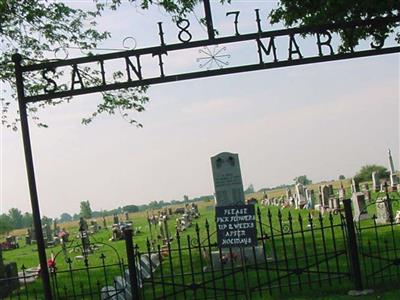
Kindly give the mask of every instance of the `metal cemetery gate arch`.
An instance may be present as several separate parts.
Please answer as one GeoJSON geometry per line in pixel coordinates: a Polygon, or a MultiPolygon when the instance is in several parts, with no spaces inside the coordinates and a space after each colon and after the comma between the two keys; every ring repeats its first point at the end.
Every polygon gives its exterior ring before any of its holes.
{"type": "MultiPolygon", "coordinates": [[[[234,23],[235,35],[224,37],[216,37],[214,28],[209,0],[204,0],[204,8],[208,39],[192,41],[192,36],[189,30],[190,22],[185,19],[177,20],[177,26],[180,30],[178,37],[181,43],[169,44],[165,43],[162,23],[158,23],[160,42],[159,46],[93,56],[39,63],[27,65],[22,63],[22,57],[18,54],[14,54],[15,72],[21,125],[33,218],[36,235],[44,289],[46,299],[52,299],[51,290],[41,223],[38,197],[37,193],[26,105],[29,103],[52,99],[112,90],[213,76],[298,65],[394,53],[400,52],[400,46],[385,46],[385,40],[380,40],[377,44],[371,43],[369,49],[359,50],[353,49],[345,53],[335,53],[331,45],[332,36],[329,30],[375,27],[400,22],[400,16],[396,15],[388,17],[338,23],[309,27],[302,27],[268,31],[263,31],[259,10],[255,9],[257,32],[240,35],[238,29],[238,18],[240,11],[229,12],[225,15],[235,15],[234,23]],[[255,63],[212,70],[167,75],[163,61],[168,54],[180,50],[244,42],[254,42],[257,48],[259,62],[255,63]],[[120,59],[125,62],[127,80],[123,82],[106,83],[106,71],[103,63],[115,59],[120,59]],[[32,95],[25,95],[23,73],[35,72],[41,74],[41,79],[46,82],[43,93],[32,95]],[[78,67],[85,63],[98,63],[100,67],[99,73],[101,77],[97,86],[85,86],[78,67]],[[316,36],[316,45],[317,55],[309,57],[303,57],[295,37],[303,34],[312,34],[316,36]],[[159,76],[153,77],[145,77],[142,71],[141,58],[144,54],[158,58],[159,76]],[[60,89],[55,78],[51,78],[51,74],[59,67],[71,67],[71,89],[60,89]],[[283,60],[278,60],[275,41],[276,37],[287,37],[289,41],[288,58],[283,60]]],[[[212,54],[211,58],[216,59],[212,54]]]]}

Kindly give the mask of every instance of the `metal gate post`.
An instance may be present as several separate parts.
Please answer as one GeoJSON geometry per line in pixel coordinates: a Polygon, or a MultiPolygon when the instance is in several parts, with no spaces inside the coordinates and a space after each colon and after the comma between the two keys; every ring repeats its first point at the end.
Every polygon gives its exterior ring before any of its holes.
{"type": "Polygon", "coordinates": [[[351,201],[352,200],[348,199],[343,200],[346,224],[347,240],[347,249],[350,261],[351,275],[354,282],[355,287],[356,291],[362,291],[363,287],[361,273],[359,257],[358,252],[357,239],[355,231],[355,225],[354,225],[352,209],[351,205],[351,201]]]}
{"type": "Polygon", "coordinates": [[[19,107],[19,111],[21,124],[21,129],[24,147],[26,168],[29,186],[33,220],[36,236],[38,252],[40,264],[40,274],[42,278],[45,300],[52,300],[52,293],[45,249],[45,245],[43,235],[40,212],[35,177],[32,153],[29,129],[24,92],[23,79],[21,67],[22,56],[18,54],[13,54],[12,59],[15,65],[15,69],[16,83],[19,107]]]}
{"type": "Polygon", "coordinates": [[[129,276],[131,288],[132,299],[135,300],[139,300],[140,298],[139,288],[138,281],[138,276],[135,261],[135,253],[133,243],[132,233],[132,229],[129,228],[124,230],[124,234],[126,249],[128,264],[129,276]]]}

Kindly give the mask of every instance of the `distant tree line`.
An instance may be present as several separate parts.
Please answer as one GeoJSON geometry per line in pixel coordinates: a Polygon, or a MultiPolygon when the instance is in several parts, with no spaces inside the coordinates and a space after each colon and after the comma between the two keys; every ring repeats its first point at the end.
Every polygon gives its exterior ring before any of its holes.
{"type": "MultiPolygon", "coordinates": [[[[168,202],[163,200],[157,201],[152,201],[148,204],[134,205],[128,205],[110,210],[92,211],[89,200],[80,202],[80,213],[76,213],[72,215],[68,213],[62,213],[57,221],[63,223],[73,221],[78,221],[80,217],[89,218],[101,218],[104,216],[111,216],[115,214],[121,214],[125,212],[133,213],[135,212],[160,209],[166,206],[183,204],[202,201],[210,201],[214,199],[213,195],[207,195],[185,200],[172,200],[168,202]]],[[[33,227],[33,221],[32,214],[27,212],[23,214],[18,208],[11,208],[7,214],[0,214],[0,234],[7,233],[14,229],[33,227]]],[[[372,172],[376,172],[381,179],[388,179],[389,173],[385,167],[377,165],[363,165],[353,178],[360,182],[371,181],[372,172]]],[[[289,188],[293,187],[295,184],[284,184],[268,188],[262,188],[257,192],[266,192],[271,190],[289,188]]],[[[295,183],[300,183],[304,185],[312,184],[312,182],[305,174],[294,178],[295,183]]],[[[248,188],[244,191],[247,195],[255,192],[253,184],[250,184],[248,188]]],[[[51,224],[54,220],[44,216],[42,219],[42,224],[51,224]]],[[[340,175],[339,180],[345,179],[345,175],[340,175]]]]}
{"type": "Polygon", "coordinates": [[[6,215],[6,213],[0,215],[0,234],[8,233],[9,232],[14,229],[18,229],[32,226],[33,222],[32,214],[27,212],[23,214],[19,209],[15,208],[11,208],[6,215]]]}
{"type": "Polygon", "coordinates": [[[204,201],[210,201],[214,199],[213,195],[206,195],[186,200],[176,200],[166,201],[162,200],[158,201],[152,201],[148,204],[134,205],[128,205],[120,207],[111,210],[91,211],[90,201],[82,201],[80,205],[80,212],[72,215],[68,213],[62,213],[58,221],[62,223],[73,221],[79,221],[80,217],[89,218],[100,218],[114,215],[115,214],[122,214],[126,212],[131,213],[142,211],[162,209],[164,207],[172,205],[176,205],[204,201]]]}

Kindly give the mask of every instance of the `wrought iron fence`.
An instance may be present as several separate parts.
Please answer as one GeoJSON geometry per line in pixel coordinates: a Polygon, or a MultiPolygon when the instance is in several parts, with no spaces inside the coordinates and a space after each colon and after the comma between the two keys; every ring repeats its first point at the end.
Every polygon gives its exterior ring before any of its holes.
{"type": "MultiPolygon", "coordinates": [[[[263,213],[257,209],[257,220],[258,246],[242,248],[219,248],[213,225],[206,220],[204,228],[195,224],[194,235],[177,232],[175,236],[164,245],[157,244],[148,239],[145,247],[133,245],[132,230],[125,231],[126,252],[128,260],[125,262],[111,245],[99,242],[92,243],[99,248],[91,253],[87,242],[71,244],[65,249],[60,250],[54,257],[55,265],[49,264],[53,299],[237,299],[264,298],[269,295],[286,295],[298,292],[312,295],[313,291],[340,291],[344,293],[352,289],[358,290],[380,286],[386,283],[400,282],[400,224],[395,223],[393,214],[387,224],[379,224],[376,214],[362,220],[353,217],[350,200],[343,200],[343,209],[334,214],[330,213],[322,214],[314,212],[307,215],[297,214],[284,214],[280,211],[275,215],[269,210],[263,213]],[[75,251],[83,255],[79,256],[70,255],[75,251]]],[[[11,299],[43,299],[43,292],[39,281],[32,281],[40,275],[23,267],[19,275],[0,280],[0,287],[8,286],[16,290],[7,297],[11,299]]]]}
{"type": "Polygon", "coordinates": [[[325,285],[332,286],[334,282],[343,283],[343,279],[350,278],[348,254],[346,249],[347,241],[344,218],[342,214],[336,216],[329,214],[324,217],[320,214],[314,216],[310,214],[305,220],[299,213],[295,220],[290,213],[285,219],[280,211],[276,217],[269,210],[264,217],[258,209],[258,247],[220,249],[217,245],[215,232],[210,233],[210,225],[206,221],[204,234],[197,224],[194,237],[182,235],[177,231],[175,247],[170,243],[162,247],[158,246],[154,249],[149,240],[145,250],[136,247],[135,255],[138,268],[141,295],[143,299],[169,299],[247,298],[258,295],[289,292],[313,288],[319,288],[325,285]]]}

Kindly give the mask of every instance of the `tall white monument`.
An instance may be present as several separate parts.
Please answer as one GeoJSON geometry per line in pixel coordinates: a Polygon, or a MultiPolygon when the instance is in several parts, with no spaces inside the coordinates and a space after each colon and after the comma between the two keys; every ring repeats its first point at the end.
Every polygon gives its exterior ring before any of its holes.
{"type": "Polygon", "coordinates": [[[398,183],[398,179],[395,173],[394,165],[393,160],[390,149],[388,149],[388,157],[389,161],[390,177],[391,187],[394,188],[396,188],[398,183]]]}

